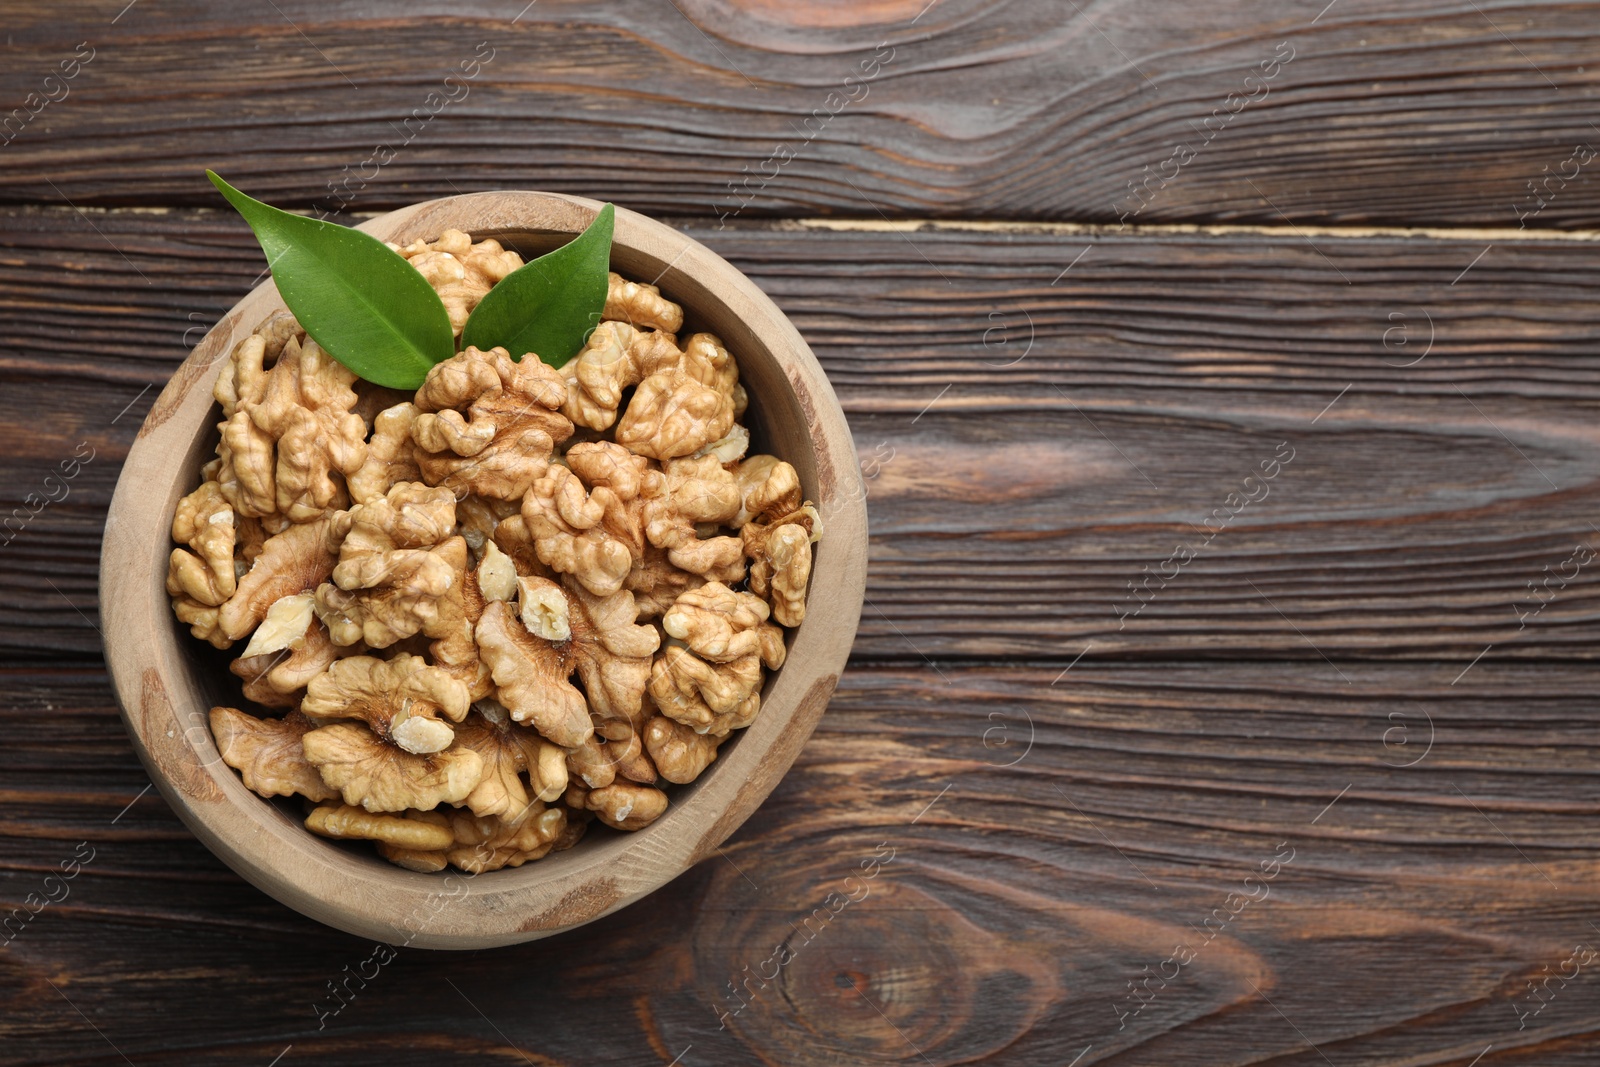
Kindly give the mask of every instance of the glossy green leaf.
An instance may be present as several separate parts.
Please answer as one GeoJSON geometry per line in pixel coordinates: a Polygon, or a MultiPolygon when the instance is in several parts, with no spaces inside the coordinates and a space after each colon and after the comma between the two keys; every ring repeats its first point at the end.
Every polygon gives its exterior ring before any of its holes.
{"type": "Polygon", "coordinates": [[[607,294],[610,253],[614,224],[614,207],[608,203],[602,207],[591,224],[574,240],[522,266],[496,284],[481,300],[463,328],[462,343],[484,349],[503,346],[516,360],[531,352],[553,368],[562,366],[580,351],[587,335],[599,322],[607,294]]]}
{"type": "Polygon", "coordinates": [[[410,390],[419,387],[432,366],[454,355],[454,337],[447,313],[435,290],[405,259],[371,236],[349,228],[281,211],[243,194],[208,169],[207,176],[250,225],[266,255],[279,292],[302,327],[329,354],[360,377],[382,386],[410,390]]]}

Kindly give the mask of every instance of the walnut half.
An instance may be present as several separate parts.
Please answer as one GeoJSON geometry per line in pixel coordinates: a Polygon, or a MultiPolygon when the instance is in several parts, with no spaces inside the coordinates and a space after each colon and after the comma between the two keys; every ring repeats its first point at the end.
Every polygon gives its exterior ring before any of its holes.
{"type": "Polygon", "coordinates": [[[455,738],[449,723],[438,721],[439,714],[456,723],[465,718],[471,700],[467,686],[439,667],[429,665],[422,657],[403,653],[387,661],[368,656],[352,656],[338,661],[309,683],[300,711],[318,726],[344,719],[361,719],[377,737],[415,755],[428,755],[446,750],[455,738]]]}

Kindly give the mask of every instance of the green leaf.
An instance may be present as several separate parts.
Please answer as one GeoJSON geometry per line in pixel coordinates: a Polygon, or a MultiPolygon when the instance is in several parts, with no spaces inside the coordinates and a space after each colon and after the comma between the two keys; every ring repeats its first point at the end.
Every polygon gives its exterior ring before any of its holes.
{"type": "Polygon", "coordinates": [[[266,256],[279,292],[302,327],[332,357],[364,379],[382,386],[411,390],[421,385],[431,366],[455,354],[453,331],[446,310],[434,289],[405,259],[371,236],[349,228],[281,211],[247,196],[209,170],[206,175],[251,226],[266,256]]]}
{"type": "Polygon", "coordinates": [[[517,361],[530,352],[552,367],[561,367],[580,351],[589,332],[599,323],[607,294],[610,253],[614,224],[614,207],[607,202],[584,232],[568,243],[528,263],[498,282],[477,305],[462,331],[463,345],[486,349],[503,346],[517,361]]]}

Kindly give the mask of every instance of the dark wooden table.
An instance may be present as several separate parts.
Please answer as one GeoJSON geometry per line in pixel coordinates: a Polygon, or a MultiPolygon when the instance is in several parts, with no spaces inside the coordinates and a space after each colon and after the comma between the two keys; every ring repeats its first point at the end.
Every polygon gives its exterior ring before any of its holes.
{"type": "Polygon", "coordinates": [[[0,2],[0,513],[15,516],[0,537],[0,910],[58,895],[0,948],[0,1063],[913,1064],[1577,1065],[1600,1062],[1600,858],[1595,654],[1600,650],[1600,307],[1600,17],[1596,3],[1055,0],[631,0],[609,3],[112,0],[54,5],[0,2]],[[826,366],[849,415],[871,491],[871,579],[856,654],[824,721],[791,774],[723,852],[645,901],[577,932],[512,949],[455,955],[403,950],[334,1014],[328,985],[361,968],[374,946],[313,924],[242,882],[196,842],[149,787],[119,722],[101,660],[95,595],[101,526],[122,456],[160,385],[264,265],[249,234],[201,176],[208,165],[273,203],[348,219],[456,191],[535,187],[603,198],[668,220],[748,272],[792,317],[826,366]],[[807,925],[862,858],[893,855],[864,898],[807,925]]]}

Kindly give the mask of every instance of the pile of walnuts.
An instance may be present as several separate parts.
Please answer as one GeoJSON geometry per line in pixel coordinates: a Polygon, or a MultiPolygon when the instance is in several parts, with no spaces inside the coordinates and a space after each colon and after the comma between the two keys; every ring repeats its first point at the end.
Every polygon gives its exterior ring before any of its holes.
{"type": "MultiPolygon", "coordinates": [[[[200,487],[177,505],[167,586],[177,616],[217,649],[248,641],[231,666],[247,700],[277,714],[213,707],[210,722],[222,758],[261,796],[303,796],[308,829],[328,837],[374,840],[384,858],[414,871],[489,870],[518,865],[575,844],[593,817],[618,830],[640,830],[666,811],[665,783],[690,783],[716,759],[719,745],[758,715],[763,674],[785,660],[784,627],[801,623],[819,521],[791,465],[768,455],[746,456],[750,435],[738,422],[748,402],[733,358],[715,335],[697,332],[678,344],[683,312],[654,288],[611,275],[603,320],[565,368],[471,347],[433,368],[413,398],[360,380],[316,345],[286,311],[272,316],[235,348],[217,383],[221,440],[200,487]]],[[[518,254],[450,230],[437,241],[398,249],[437,289],[457,329],[491,286],[521,264],[518,254]]]]}

